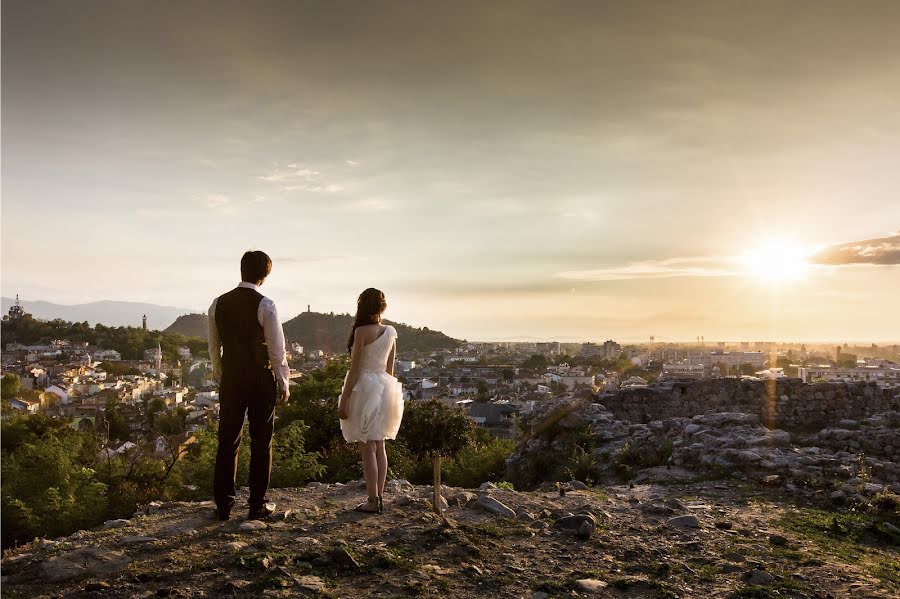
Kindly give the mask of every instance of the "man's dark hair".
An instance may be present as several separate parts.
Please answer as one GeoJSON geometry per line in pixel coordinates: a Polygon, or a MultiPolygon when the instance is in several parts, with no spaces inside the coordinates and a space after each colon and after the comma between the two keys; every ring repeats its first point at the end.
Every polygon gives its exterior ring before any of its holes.
{"type": "Polygon", "coordinates": [[[261,251],[246,251],[241,260],[241,275],[242,281],[247,282],[255,283],[266,278],[270,274],[272,266],[272,262],[268,255],[261,251]]]}

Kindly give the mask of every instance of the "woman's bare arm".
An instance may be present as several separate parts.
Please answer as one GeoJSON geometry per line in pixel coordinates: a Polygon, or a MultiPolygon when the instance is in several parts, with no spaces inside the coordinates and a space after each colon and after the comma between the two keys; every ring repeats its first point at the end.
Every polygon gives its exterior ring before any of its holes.
{"type": "Polygon", "coordinates": [[[392,376],[394,375],[395,364],[396,348],[396,338],[393,342],[391,350],[387,360],[386,369],[387,373],[392,376]]]}
{"type": "Polygon", "coordinates": [[[347,417],[348,402],[353,389],[359,377],[360,364],[362,351],[365,344],[363,334],[358,328],[354,335],[354,341],[351,352],[351,364],[347,378],[342,391],[338,407],[339,415],[342,419],[347,417]]]}

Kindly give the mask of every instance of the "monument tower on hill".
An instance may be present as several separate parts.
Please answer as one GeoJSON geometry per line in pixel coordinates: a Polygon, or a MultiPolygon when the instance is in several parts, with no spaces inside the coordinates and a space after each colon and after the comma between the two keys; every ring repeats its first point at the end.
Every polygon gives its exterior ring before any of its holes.
{"type": "Polygon", "coordinates": [[[16,320],[20,319],[24,317],[26,313],[24,307],[21,306],[19,296],[17,293],[15,304],[9,308],[9,320],[16,320]]]}

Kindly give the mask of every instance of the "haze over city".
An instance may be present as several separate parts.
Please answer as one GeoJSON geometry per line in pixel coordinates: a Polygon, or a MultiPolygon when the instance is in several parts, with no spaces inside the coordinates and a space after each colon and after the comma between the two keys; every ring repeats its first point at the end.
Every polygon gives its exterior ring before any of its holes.
{"type": "Polygon", "coordinates": [[[62,303],[121,299],[202,309],[238,280],[238,259],[245,249],[265,249],[275,264],[265,288],[287,319],[304,310],[352,312],[358,292],[371,285],[386,291],[389,318],[468,339],[646,340],[739,339],[896,342],[900,337],[896,300],[900,293],[900,37],[895,35],[900,9],[897,2],[767,2],[504,3],[267,3],[265,12],[252,3],[5,2],[2,23],[2,294],[62,303]]]}

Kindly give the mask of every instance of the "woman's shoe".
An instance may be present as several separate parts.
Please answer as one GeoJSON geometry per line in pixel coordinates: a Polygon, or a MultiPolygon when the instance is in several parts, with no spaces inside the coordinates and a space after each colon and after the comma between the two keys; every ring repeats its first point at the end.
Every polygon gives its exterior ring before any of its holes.
{"type": "Polygon", "coordinates": [[[381,514],[384,512],[384,508],[383,497],[379,495],[378,498],[378,513],[381,514]]]}
{"type": "Polygon", "coordinates": [[[361,503],[353,509],[358,512],[371,513],[379,513],[379,498],[376,496],[369,496],[366,502],[361,503]]]}

